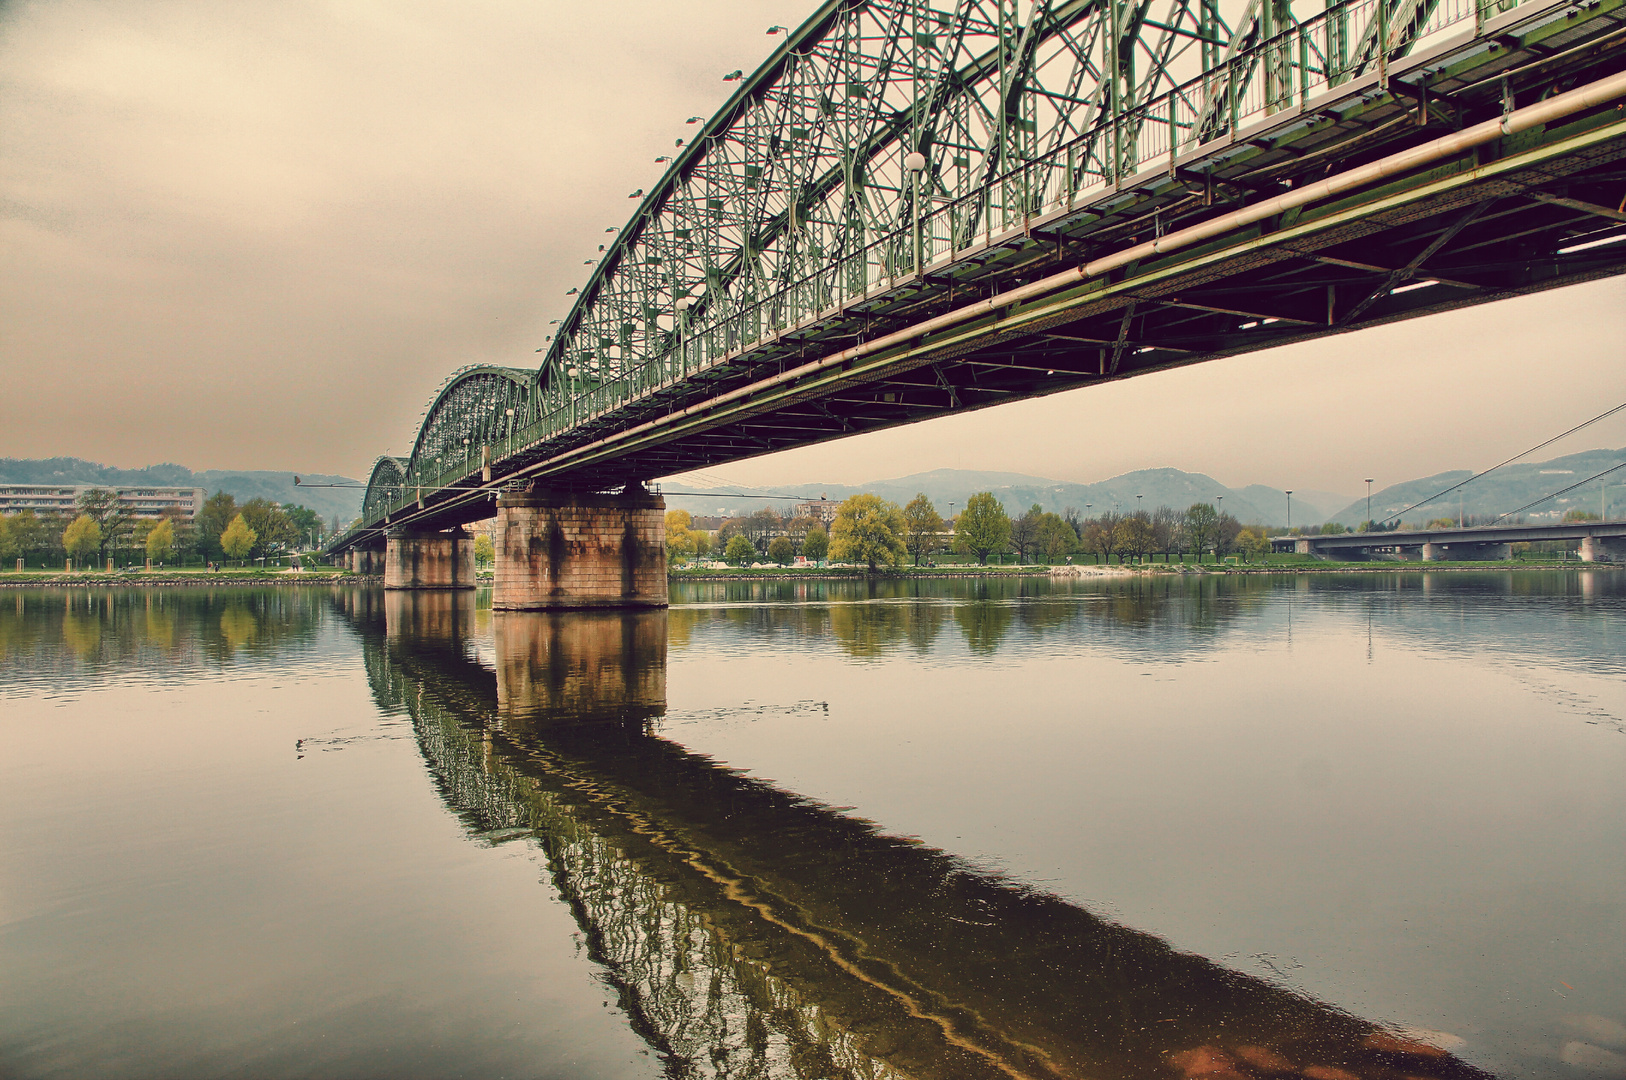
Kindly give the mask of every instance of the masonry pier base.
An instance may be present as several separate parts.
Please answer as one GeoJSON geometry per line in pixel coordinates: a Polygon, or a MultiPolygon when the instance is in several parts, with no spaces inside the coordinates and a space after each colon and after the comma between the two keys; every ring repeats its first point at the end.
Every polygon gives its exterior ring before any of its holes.
{"type": "Polygon", "coordinates": [[[462,527],[443,532],[397,528],[387,532],[387,547],[382,559],[385,589],[472,589],[475,585],[472,536],[462,527]]]}
{"type": "Polygon", "coordinates": [[[668,606],[663,499],[634,484],[617,493],[542,491],[504,493],[498,500],[492,609],[499,610],[551,610],[597,608],[658,608],[668,606]]]}

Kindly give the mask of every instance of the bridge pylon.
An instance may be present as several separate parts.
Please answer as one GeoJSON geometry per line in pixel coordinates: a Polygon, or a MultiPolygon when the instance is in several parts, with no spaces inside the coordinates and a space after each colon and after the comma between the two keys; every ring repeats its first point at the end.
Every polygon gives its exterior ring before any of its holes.
{"type": "Polygon", "coordinates": [[[492,609],[508,611],[599,608],[662,608],[668,605],[664,498],[633,482],[614,494],[542,489],[505,492],[498,500],[492,609]]]}
{"type": "Polygon", "coordinates": [[[389,590],[449,589],[473,589],[475,581],[472,536],[460,526],[447,531],[438,531],[400,527],[390,529],[386,534],[386,549],[383,555],[384,589],[389,590]]]}

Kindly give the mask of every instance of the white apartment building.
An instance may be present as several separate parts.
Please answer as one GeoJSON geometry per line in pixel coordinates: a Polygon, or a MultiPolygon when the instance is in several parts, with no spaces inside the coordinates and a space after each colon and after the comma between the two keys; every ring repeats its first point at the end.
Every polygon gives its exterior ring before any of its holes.
{"type": "Polygon", "coordinates": [[[40,485],[0,484],[0,513],[14,513],[27,509],[39,514],[48,512],[71,513],[83,492],[99,489],[113,490],[134,518],[158,518],[166,507],[175,506],[188,518],[195,518],[206,498],[206,490],[193,487],[163,487],[128,485],[40,485]]]}

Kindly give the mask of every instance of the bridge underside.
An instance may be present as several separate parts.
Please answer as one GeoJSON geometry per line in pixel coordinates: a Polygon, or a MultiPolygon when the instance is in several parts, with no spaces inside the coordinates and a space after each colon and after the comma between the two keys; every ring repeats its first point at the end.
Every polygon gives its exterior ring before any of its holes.
{"type": "Polygon", "coordinates": [[[1410,59],[1385,74],[1352,80],[1330,99],[1294,109],[1190,158],[1123,178],[1107,196],[1051,211],[899,277],[836,310],[808,317],[543,437],[519,440],[484,467],[477,458],[437,490],[400,488],[387,518],[363,521],[336,546],[366,546],[386,523],[442,528],[491,516],[504,487],[598,491],[804,445],[1582,282],[1626,271],[1626,189],[1626,114],[1617,100],[1576,110],[1554,122],[1440,153],[1383,179],[1227,228],[1202,241],[1087,274],[1083,266],[1181,230],[1218,220],[1489,121],[1563,91],[1620,74],[1626,10],[1612,3],[1586,16],[1586,26],[1478,39],[1410,59]]]}
{"type": "MultiPolygon", "coordinates": [[[[872,370],[833,373],[819,385],[797,384],[753,398],[727,419],[701,419],[669,438],[646,438],[638,449],[570,472],[568,483],[605,488],[823,441],[1450,310],[1618,274],[1626,269],[1626,244],[1562,258],[1552,254],[1576,237],[1626,219],[1615,210],[1626,187],[1619,139],[1591,155],[1462,184],[1384,212],[1353,206],[1327,227],[1284,242],[1262,228],[1223,260],[1193,259],[1126,277],[1086,302],[1059,297],[1055,312],[1024,312],[1019,325],[989,327],[978,340],[923,344],[872,370]]],[[[813,355],[885,334],[898,321],[924,321],[965,301],[1073,266],[1089,251],[1060,232],[1035,231],[1032,237],[947,275],[931,299],[905,291],[813,339],[795,341],[787,334],[780,366],[791,367],[813,355]],[[1019,253],[1031,259],[1018,275],[1003,266],[1019,253]]],[[[692,386],[674,401],[701,400],[751,384],[752,374],[719,372],[704,392],[692,386]]]]}

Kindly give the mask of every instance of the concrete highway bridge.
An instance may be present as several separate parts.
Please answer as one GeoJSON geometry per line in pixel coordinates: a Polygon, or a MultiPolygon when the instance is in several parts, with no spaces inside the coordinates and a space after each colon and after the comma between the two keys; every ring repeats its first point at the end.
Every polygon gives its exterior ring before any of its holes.
{"type": "Polygon", "coordinates": [[[1584,562],[1626,560],[1626,521],[1608,522],[1591,521],[1561,524],[1493,526],[1278,537],[1272,540],[1274,549],[1337,559],[1364,559],[1376,557],[1420,558],[1424,561],[1509,559],[1511,544],[1520,542],[1579,541],[1579,558],[1584,562]]]}
{"type": "Polygon", "coordinates": [[[661,501],[644,481],[769,452],[1616,274],[1625,268],[1626,0],[1167,0],[1036,0],[1024,21],[1010,0],[830,0],[793,32],[690,139],[611,243],[549,340],[540,368],[470,367],[453,374],[429,406],[409,456],[379,458],[369,479],[361,518],[328,548],[400,588],[469,585],[468,522],[498,516],[495,604],[503,608],[665,604],[661,501]]]}

